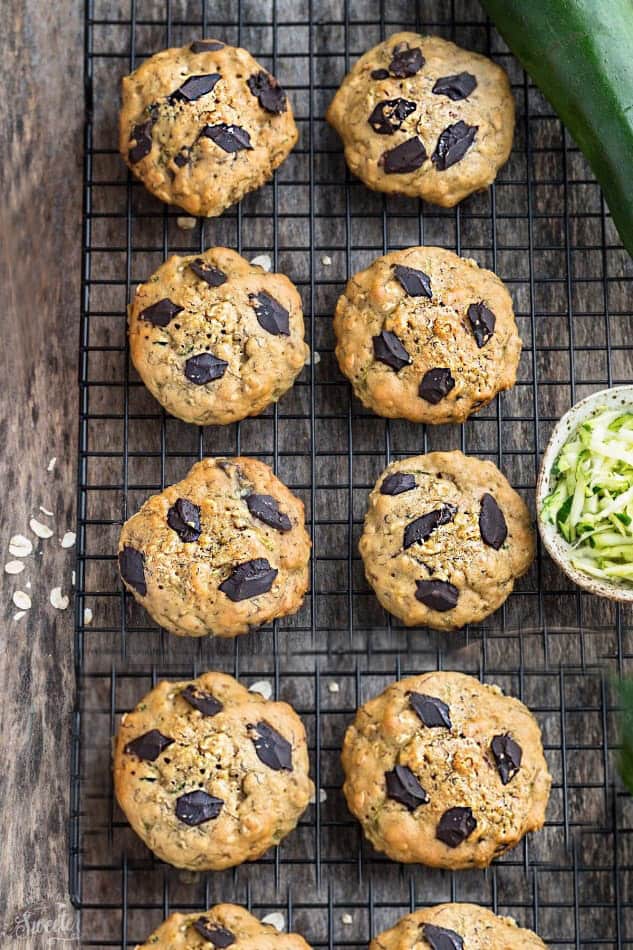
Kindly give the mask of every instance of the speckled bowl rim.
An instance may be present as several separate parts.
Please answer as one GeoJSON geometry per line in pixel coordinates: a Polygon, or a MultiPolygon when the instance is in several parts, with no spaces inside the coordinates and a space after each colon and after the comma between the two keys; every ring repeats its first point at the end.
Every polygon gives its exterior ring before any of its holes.
{"type": "Polygon", "coordinates": [[[583,399],[570,408],[561,418],[554,428],[544,453],[536,486],[536,505],[538,529],[545,548],[554,561],[574,583],[583,589],[598,596],[625,603],[633,603],[633,586],[625,587],[589,576],[573,567],[569,561],[572,548],[558,532],[555,525],[544,522],[541,516],[542,503],[550,490],[550,476],[552,467],[569,435],[584,421],[604,408],[621,408],[633,411],[633,385],[624,385],[598,391],[583,399]]]}

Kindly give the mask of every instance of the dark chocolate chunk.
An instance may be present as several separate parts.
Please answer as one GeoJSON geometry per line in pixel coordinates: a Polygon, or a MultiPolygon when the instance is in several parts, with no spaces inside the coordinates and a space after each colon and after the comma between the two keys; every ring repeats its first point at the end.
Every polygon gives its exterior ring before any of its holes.
{"type": "Polygon", "coordinates": [[[271,567],[267,559],[257,558],[238,565],[232,572],[228,578],[219,585],[219,589],[224,593],[234,602],[238,602],[269,592],[279,571],[271,567]]]}
{"type": "Polygon", "coordinates": [[[151,325],[163,327],[167,326],[176,315],[182,312],[184,308],[174,303],[169,298],[165,298],[144,309],[139,315],[139,318],[153,324],[151,325]]]}
{"type": "Polygon", "coordinates": [[[261,721],[254,725],[248,726],[255,734],[251,737],[258,757],[262,763],[276,771],[292,771],[292,747],[290,743],[266,722],[261,721]]]}
{"type": "Polygon", "coordinates": [[[393,57],[389,67],[389,71],[391,75],[397,78],[406,78],[414,75],[421,69],[424,64],[425,60],[419,47],[410,48],[395,48],[393,52],[393,57]]]}
{"type": "Polygon", "coordinates": [[[217,715],[223,708],[223,704],[207,691],[202,690],[194,684],[189,684],[180,694],[191,706],[199,711],[206,717],[211,717],[217,715]]]}
{"type": "Polygon", "coordinates": [[[387,797],[396,801],[405,806],[409,811],[413,811],[420,805],[428,803],[429,796],[409,767],[401,765],[396,765],[393,771],[385,773],[387,797]]]}
{"type": "Polygon", "coordinates": [[[432,89],[433,94],[446,96],[453,101],[458,101],[468,97],[477,86],[477,81],[475,76],[467,72],[461,73],[440,78],[436,81],[432,89]]]}
{"type": "Polygon", "coordinates": [[[432,156],[432,161],[440,171],[447,169],[459,161],[463,157],[474,141],[478,128],[477,126],[470,126],[461,121],[447,127],[439,136],[435,150],[432,156]]]}
{"type": "Polygon", "coordinates": [[[210,943],[219,950],[223,950],[235,943],[236,939],[235,935],[228,930],[213,923],[204,917],[200,917],[192,926],[199,936],[210,943]]]}
{"type": "Polygon", "coordinates": [[[190,153],[189,149],[185,148],[178,153],[173,157],[174,164],[180,168],[184,167],[189,163],[190,159],[190,153]]]}
{"type": "Polygon", "coordinates": [[[198,277],[206,282],[209,286],[218,287],[224,284],[228,279],[227,275],[218,268],[197,257],[194,261],[190,262],[188,266],[198,277]]]}
{"type": "Polygon", "coordinates": [[[426,922],[422,927],[423,936],[430,946],[432,950],[464,950],[464,943],[462,937],[453,930],[437,926],[426,922]]]}
{"type": "Polygon", "coordinates": [[[386,495],[394,496],[411,490],[416,487],[416,482],[414,476],[406,473],[396,472],[386,477],[383,481],[380,488],[380,493],[386,495]]]}
{"type": "Polygon", "coordinates": [[[193,384],[202,385],[221,378],[225,373],[228,366],[228,362],[219,358],[208,352],[205,352],[195,355],[186,360],[184,374],[193,384]]]}
{"type": "Polygon", "coordinates": [[[421,140],[416,136],[383,153],[379,163],[383,166],[385,173],[390,174],[412,172],[419,168],[427,158],[426,150],[421,140]]]}
{"type": "Polygon", "coordinates": [[[522,747],[508,734],[501,734],[493,737],[491,744],[491,750],[503,785],[507,785],[517,773],[521,765],[522,757],[522,747]]]}
{"type": "Polygon", "coordinates": [[[264,291],[260,291],[256,294],[249,294],[250,305],[254,307],[257,319],[261,326],[268,332],[274,335],[290,335],[289,318],[289,312],[274,298],[264,291]]]}
{"type": "Polygon", "coordinates": [[[200,135],[210,139],[223,150],[228,153],[234,153],[246,149],[252,149],[249,132],[239,126],[230,124],[221,123],[205,126],[201,132],[200,135]]]}
{"type": "Polygon", "coordinates": [[[443,813],[436,830],[436,837],[451,848],[455,848],[465,841],[475,829],[477,824],[470,807],[457,806],[449,809],[443,813]]]}
{"type": "Polygon", "coordinates": [[[184,101],[189,102],[195,101],[211,92],[221,77],[219,73],[191,76],[176,90],[168,97],[170,102],[184,101]]]}
{"type": "Polygon", "coordinates": [[[443,727],[451,729],[452,725],[449,706],[437,697],[432,696],[415,692],[411,692],[409,695],[410,704],[424,725],[430,728],[443,727]]]}
{"type": "Polygon", "coordinates": [[[444,504],[439,508],[431,511],[409,523],[405,529],[404,534],[403,546],[405,550],[415,543],[420,541],[424,541],[440,526],[450,523],[453,519],[458,509],[452,504],[444,504]]]}
{"type": "Polygon", "coordinates": [[[369,117],[368,122],[376,133],[384,135],[390,135],[399,130],[403,122],[417,107],[416,103],[402,98],[397,98],[377,103],[369,117]]]}
{"type": "Polygon", "coordinates": [[[389,77],[389,71],[384,68],[377,68],[371,72],[371,78],[377,80],[383,80],[389,77]]]}
{"type": "Polygon", "coordinates": [[[287,99],[284,91],[277,80],[265,71],[261,70],[250,77],[247,81],[248,87],[253,95],[257,98],[261,106],[267,111],[273,114],[281,114],[286,110],[287,104],[287,99]]]}
{"type": "Polygon", "coordinates": [[[402,265],[395,265],[393,269],[395,277],[409,296],[414,297],[424,296],[431,299],[433,295],[430,276],[420,270],[410,267],[402,265]]]}
{"type": "Polygon", "coordinates": [[[183,542],[188,543],[197,541],[201,534],[200,521],[200,507],[188,500],[183,498],[178,498],[174,505],[169,508],[167,515],[167,523],[178,535],[183,542]]]}
{"type": "Polygon", "coordinates": [[[481,505],[479,517],[479,525],[481,537],[484,543],[498,551],[505,541],[508,533],[506,522],[502,511],[491,494],[485,493],[481,500],[481,505]]]}
{"type": "Polygon", "coordinates": [[[143,123],[135,125],[132,130],[130,141],[134,141],[137,143],[128,150],[128,157],[130,163],[135,164],[140,161],[150,153],[152,146],[152,131],[154,120],[151,117],[143,123]]]}
{"type": "Polygon", "coordinates": [[[411,358],[400,340],[394,332],[384,330],[378,335],[373,337],[373,347],[375,360],[384,363],[397,372],[406,365],[411,364],[411,358]]]}
{"type": "Polygon", "coordinates": [[[173,739],[162,734],[159,730],[153,729],[126,744],[124,751],[129,754],[132,754],[146,761],[155,761],[160,754],[175,741],[173,739]]]}
{"type": "Polygon", "coordinates": [[[185,794],[176,800],[175,814],[178,819],[189,826],[196,826],[218,817],[224,805],[224,801],[201,790],[197,790],[185,794]]]}
{"type": "Polygon", "coordinates": [[[451,583],[439,580],[417,580],[415,597],[422,603],[431,608],[439,612],[445,612],[454,608],[457,604],[459,593],[458,589],[451,583]]]}
{"type": "Polygon", "coordinates": [[[146,595],[147,589],[144,571],[144,555],[136,549],[130,546],[126,546],[119,552],[118,559],[120,573],[124,581],[142,596],[146,595]]]}
{"type": "Polygon", "coordinates": [[[456,385],[449,368],[432,368],[426,372],[419,386],[419,394],[422,399],[433,405],[438,404],[456,385]]]}
{"type": "Polygon", "coordinates": [[[217,51],[224,48],[225,44],[219,41],[211,39],[206,40],[193,41],[190,45],[190,49],[192,52],[197,54],[212,51],[217,51]]]}
{"type": "Polygon", "coordinates": [[[253,493],[247,496],[245,500],[251,514],[256,518],[273,528],[281,532],[289,532],[292,528],[292,524],[289,517],[284,513],[280,511],[276,500],[273,496],[253,493]]]}
{"type": "Polygon", "coordinates": [[[468,307],[467,314],[478,348],[482,348],[491,338],[494,332],[496,322],[496,318],[494,314],[482,301],[478,303],[472,304],[468,307]]]}

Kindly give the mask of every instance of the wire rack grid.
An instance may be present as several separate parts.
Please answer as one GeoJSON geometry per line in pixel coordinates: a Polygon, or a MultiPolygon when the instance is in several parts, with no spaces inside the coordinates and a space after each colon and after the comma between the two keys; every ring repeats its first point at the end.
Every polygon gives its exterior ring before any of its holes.
{"type": "Polygon", "coordinates": [[[633,806],[617,784],[611,755],[616,739],[606,670],[626,671],[633,655],[631,611],[582,595],[542,553],[503,608],[485,623],[449,637],[403,628],[383,612],[364,580],[356,547],[368,491],[388,460],[433,449],[457,448],[495,461],[531,506],[539,458],[553,424],[573,401],[600,387],[633,380],[630,301],[633,271],[583,158],[498,37],[475,0],[383,0],[89,0],[86,9],[86,102],[83,285],[81,328],[76,629],[77,706],[74,714],[71,801],[70,891],[82,914],[82,947],[134,947],[172,910],[198,910],[224,899],[244,903],[260,915],[276,910],[316,948],[364,948],[370,938],[412,908],[447,900],[474,900],[537,930],[552,948],[632,946],[633,806]],[[358,705],[401,675],[436,668],[461,669],[501,686],[529,703],[541,725],[554,783],[546,827],[485,871],[451,873],[395,865],[370,850],[342,802],[339,754],[342,737],[358,705]],[[307,725],[317,796],[294,833],[261,861],[229,872],[195,876],[160,864],[135,838],[113,800],[109,749],[120,716],[161,678],[186,678],[213,667],[232,673],[248,684],[267,679],[276,696],[293,703],[307,725]],[[201,456],[250,453],[265,460],[304,501],[314,544],[310,591],[299,614],[232,643],[174,638],[155,628],[118,582],[114,553],[121,524],[150,494],[181,477],[201,456]],[[388,250],[422,243],[442,245],[495,270],[512,291],[524,348],[517,385],[463,426],[424,427],[376,418],[355,402],[334,360],[331,315],[347,276],[388,250]],[[124,318],[132,290],[171,253],[190,253],[222,243],[250,258],[266,252],[302,291],[312,356],[292,391],[263,416],[224,428],[195,429],[161,412],[129,365],[124,318]],[[346,171],[340,144],[323,119],[327,104],[353,60],[371,45],[402,28],[434,32],[489,55],[506,66],[519,110],[513,154],[491,189],[450,210],[372,193],[346,171]],[[183,231],[180,211],[162,206],[128,175],[116,151],[119,78],[157,50],[205,35],[246,47],[277,75],[293,99],[301,141],[271,183],[222,216],[183,231]]]}

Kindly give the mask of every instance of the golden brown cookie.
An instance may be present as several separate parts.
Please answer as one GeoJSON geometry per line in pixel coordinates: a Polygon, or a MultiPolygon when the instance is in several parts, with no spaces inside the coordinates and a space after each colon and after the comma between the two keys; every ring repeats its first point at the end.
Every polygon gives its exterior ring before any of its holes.
{"type": "Polygon", "coordinates": [[[182,481],[149,498],[123,526],[118,547],[119,570],[125,585],[159,625],[177,635],[234,637],[299,609],[308,586],[310,540],[304,525],[304,504],[276,478],[268,466],[252,457],[229,458],[207,458],[196,464],[182,481]]]}
{"type": "Polygon", "coordinates": [[[294,147],[298,136],[291,106],[285,93],[276,80],[244,49],[232,47],[214,39],[198,40],[186,47],[168,49],[154,55],[122,80],[122,103],[120,115],[120,151],[124,161],[150,192],[166,203],[178,205],[194,215],[217,216],[249,192],[265,183],[294,147]]]}
{"type": "Polygon", "coordinates": [[[474,904],[462,903],[439,904],[405,916],[392,928],[378,935],[370,944],[370,950],[450,950],[547,950],[546,944],[531,930],[520,928],[512,918],[497,916],[487,909],[474,904]]]}
{"type": "Polygon", "coordinates": [[[143,945],[139,945],[136,950],[222,950],[229,947],[235,950],[312,950],[305,940],[297,933],[281,933],[272,925],[263,923],[243,908],[233,904],[219,904],[202,913],[184,914],[175,912],[159,926],[143,945]]]}
{"type": "Polygon", "coordinates": [[[407,625],[449,630],[482,620],[498,608],[512,592],[515,579],[525,573],[535,556],[535,539],[528,508],[494,464],[455,452],[435,452],[394,462],[383,471],[369,497],[369,504],[359,545],[367,579],[383,607],[407,625]]]}
{"type": "Polygon", "coordinates": [[[499,277],[470,261],[438,247],[414,247],[384,255],[349,280],[335,311],[336,354],[341,371],[348,377],[359,400],[378,415],[434,424],[461,422],[491,401],[497,393],[514,385],[522,346],[516,326],[511,297],[499,277]]]}
{"type": "Polygon", "coordinates": [[[305,363],[309,351],[305,343],[302,303],[299,293],[287,277],[254,266],[232,250],[220,247],[187,257],[172,256],[137,290],[129,311],[129,333],[131,358],[145,385],[166,410],[184,421],[202,425],[226,424],[258,414],[288,391],[305,363]]]}
{"type": "Polygon", "coordinates": [[[476,190],[487,188],[508,158],[513,140],[515,106],[508,78],[503,69],[484,56],[463,49],[440,37],[405,32],[395,34],[363,55],[345,78],[325,116],[342,138],[348,166],[370,189],[418,197],[438,205],[451,207],[476,190]]]}
{"type": "Polygon", "coordinates": [[[499,687],[483,684],[468,675],[451,672],[432,672],[398,681],[362,707],[346,733],[342,754],[345,781],[343,789],[349,808],[359,820],[368,839],[377,850],[385,852],[392,860],[453,869],[487,866],[498,855],[515,846],[527,832],[543,827],[551,782],[543,752],[540,729],[527,707],[515,698],[504,696],[499,687]]]}
{"type": "Polygon", "coordinates": [[[209,672],[190,682],[162,682],[143,698],[134,711],[123,716],[113,756],[116,799],[135,832],[159,858],[179,868],[219,870],[257,859],[294,829],[313,793],[304,726],[290,705],[271,701],[249,691],[227,674],[209,672]]]}

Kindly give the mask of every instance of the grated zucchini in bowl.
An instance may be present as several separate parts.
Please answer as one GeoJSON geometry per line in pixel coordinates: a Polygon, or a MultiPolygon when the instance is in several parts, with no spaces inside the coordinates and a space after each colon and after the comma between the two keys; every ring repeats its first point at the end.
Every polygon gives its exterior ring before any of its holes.
{"type": "Polygon", "coordinates": [[[544,500],[541,511],[543,520],[556,526],[558,531],[572,547],[570,562],[575,568],[597,578],[616,582],[633,583],[633,413],[604,409],[582,423],[571,435],[563,447],[550,473],[551,491],[544,500]]]}

